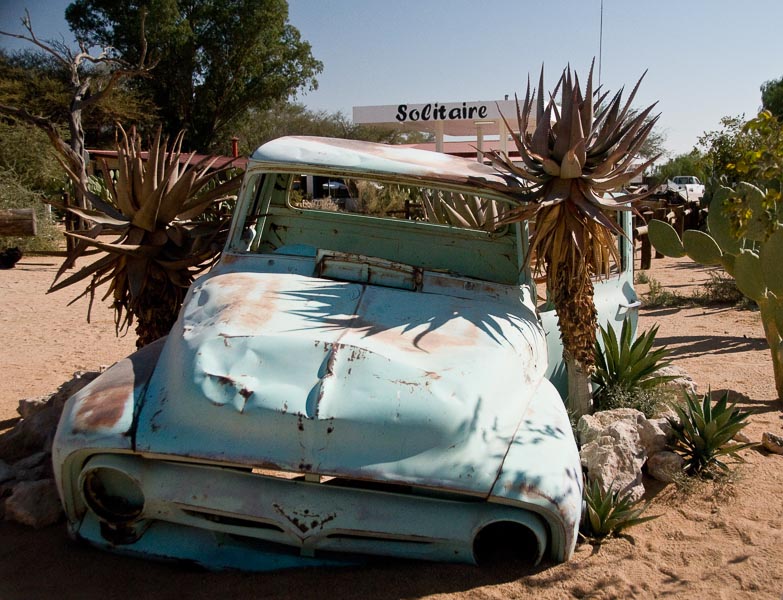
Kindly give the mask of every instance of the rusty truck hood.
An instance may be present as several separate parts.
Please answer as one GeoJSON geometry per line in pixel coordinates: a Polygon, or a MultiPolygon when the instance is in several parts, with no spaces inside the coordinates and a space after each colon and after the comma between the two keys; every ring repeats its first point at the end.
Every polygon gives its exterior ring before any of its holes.
{"type": "Polygon", "coordinates": [[[174,455],[295,472],[447,488],[478,495],[488,494],[529,400],[535,394],[546,367],[545,337],[533,312],[513,286],[490,286],[437,274],[426,275],[418,292],[318,278],[278,260],[272,272],[239,272],[226,266],[194,284],[162,354],[146,393],[135,435],[136,450],[156,455],[174,455]]]}

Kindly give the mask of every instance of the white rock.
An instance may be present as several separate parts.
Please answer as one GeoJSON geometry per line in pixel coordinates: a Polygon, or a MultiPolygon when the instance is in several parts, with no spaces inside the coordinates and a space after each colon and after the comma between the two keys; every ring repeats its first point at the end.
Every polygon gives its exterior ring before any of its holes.
{"type": "Polygon", "coordinates": [[[661,368],[656,372],[656,376],[674,376],[677,378],[663,384],[664,388],[674,393],[678,400],[685,400],[687,392],[692,395],[698,394],[697,385],[686,371],[679,367],[671,365],[661,368]]]}
{"type": "Polygon", "coordinates": [[[685,460],[679,454],[669,451],[661,451],[650,456],[647,462],[647,472],[649,476],[661,482],[670,483],[674,481],[677,474],[682,473],[685,460]]]}
{"type": "Polygon", "coordinates": [[[648,456],[650,456],[665,449],[672,431],[671,424],[665,419],[644,419],[640,424],[639,430],[640,440],[648,456]]]}
{"type": "Polygon", "coordinates": [[[35,398],[25,399],[19,400],[17,411],[20,416],[25,419],[29,419],[33,415],[46,407],[50,396],[42,396],[35,398]]]}
{"type": "Polygon", "coordinates": [[[589,481],[598,481],[603,490],[611,489],[625,493],[630,493],[634,500],[640,499],[645,492],[642,482],[641,466],[635,448],[611,436],[603,436],[592,441],[581,448],[580,455],[582,464],[587,470],[589,481]]]}
{"type": "Polygon", "coordinates": [[[24,481],[19,483],[14,487],[11,495],[5,500],[5,519],[15,521],[38,529],[55,523],[62,517],[62,508],[53,478],[37,481],[24,481]]]}
{"type": "Polygon", "coordinates": [[[762,436],[762,446],[771,453],[779,454],[783,454],[783,436],[777,435],[770,432],[765,432],[762,436]]]}
{"type": "Polygon", "coordinates": [[[584,445],[605,434],[607,427],[619,421],[623,421],[638,424],[645,416],[638,410],[627,408],[596,412],[592,415],[585,415],[581,417],[577,425],[577,432],[580,444],[584,445]]]}

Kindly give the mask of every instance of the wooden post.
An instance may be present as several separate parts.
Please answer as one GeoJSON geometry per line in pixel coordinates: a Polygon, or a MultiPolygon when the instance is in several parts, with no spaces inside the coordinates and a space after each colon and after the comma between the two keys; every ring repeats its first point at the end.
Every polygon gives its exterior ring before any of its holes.
{"type": "Polygon", "coordinates": [[[36,225],[35,214],[32,208],[24,208],[22,209],[0,209],[0,235],[16,237],[30,237],[36,235],[36,225]]]}
{"type": "Polygon", "coordinates": [[[640,240],[641,244],[641,249],[640,270],[648,270],[651,266],[651,260],[652,256],[651,245],[648,235],[648,225],[643,225],[635,228],[634,233],[635,238],[640,240]]]}

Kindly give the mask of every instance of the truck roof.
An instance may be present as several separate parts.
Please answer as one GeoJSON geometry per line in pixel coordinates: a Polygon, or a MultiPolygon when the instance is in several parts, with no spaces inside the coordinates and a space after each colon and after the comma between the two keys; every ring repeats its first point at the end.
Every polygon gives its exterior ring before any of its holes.
{"type": "Polygon", "coordinates": [[[289,136],[276,139],[261,146],[250,157],[249,168],[255,166],[282,167],[286,170],[299,169],[316,173],[325,169],[393,177],[406,176],[421,180],[483,189],[484,194],[489,191],[481,185],[482,181],[498,184],[514,185],[515,181],[505,178],[494,169],[477,161],[430,151],[401,146],[395,146],[362,141],[308,136],[289,136]]]}

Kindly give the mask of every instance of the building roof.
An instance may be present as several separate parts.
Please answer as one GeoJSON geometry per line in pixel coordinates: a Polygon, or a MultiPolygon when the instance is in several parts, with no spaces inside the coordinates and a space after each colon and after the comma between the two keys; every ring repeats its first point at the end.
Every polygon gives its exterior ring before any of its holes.
{"type": "MultiPolygon", "coordinates": [[[[215,155],[182,153],[179,158],[179,163],[186,163],[189,159],[191,165],[196,165],[203,161],[210,159],[215,159],[213,168],[218,169],[230,164],[238,168],[245,169],[248,161],[247,157],[235,157],[215,155]]],[[[91,159],[106,159],[110,168],[114,166],[113,162],[117,156],[117,151],[113,150],[87,150],[91,159]]],[[[148,152],[142,152],[141,156],[144,161],[148,158],[148,152]]]]}

